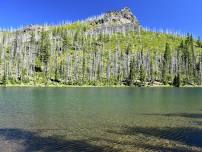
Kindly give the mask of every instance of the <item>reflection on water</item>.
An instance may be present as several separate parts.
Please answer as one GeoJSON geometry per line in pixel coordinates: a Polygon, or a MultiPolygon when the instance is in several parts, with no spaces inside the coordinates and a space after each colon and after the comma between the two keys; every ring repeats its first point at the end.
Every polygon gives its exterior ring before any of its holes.
{"type": "Polygon", "coordinates": [[[29,151],[60,152],[67,151],[76,152],[85,151],[83,152],[106,151],[150,151],[202,151],[202,89],[198,88],[179,89],[163,88],[69,88],[65,89],[61,88],[0,88],[0,151],[31,152],[29,151]]]}

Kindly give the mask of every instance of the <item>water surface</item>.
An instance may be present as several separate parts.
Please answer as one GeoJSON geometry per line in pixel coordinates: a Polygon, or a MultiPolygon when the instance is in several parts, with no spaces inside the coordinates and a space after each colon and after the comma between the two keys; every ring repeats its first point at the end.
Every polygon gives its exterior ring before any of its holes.
{"type": "Polygon", "coordinates": [[[64,152],[68,151],[72,152],[89,151],[145,151],[202,151],[202,88],[183,88],[179,89],[171,88],[0,88],[0,151],[23,152],[37,151],[52,152],[64,152]]]}

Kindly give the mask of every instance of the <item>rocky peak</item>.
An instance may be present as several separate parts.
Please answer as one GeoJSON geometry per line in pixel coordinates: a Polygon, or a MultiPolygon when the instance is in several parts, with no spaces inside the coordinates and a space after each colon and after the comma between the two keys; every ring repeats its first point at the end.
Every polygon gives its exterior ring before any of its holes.
{"type": "Polygon", "coordinates": [[[133,14],[130,8],[126,7],[118,11],[111,11],[106,13],[101,17],[93,21],[92,24],[101,25],[117,25],[128,24],[132,24],[139,25],[139,23],[137,19],[133,14]]]}

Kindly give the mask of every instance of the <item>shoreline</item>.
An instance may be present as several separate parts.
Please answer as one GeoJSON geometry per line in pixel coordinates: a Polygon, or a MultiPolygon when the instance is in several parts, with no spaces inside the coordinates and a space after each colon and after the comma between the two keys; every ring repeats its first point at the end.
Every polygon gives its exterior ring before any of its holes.
{"type": "MultiPolygon", "coordinates": [[[[49,85],[37,84],[39,85],[20,84],[14,85],[16,84],[9,84],[5,86],[4,85],[0,85],[0,88],[176,88],[176,87],[169,85],[147,85],[139,87],[140,86],[134,86],[118,85],[96,85],[98,86],[90,85],[60,85],[62,84],[58,85],[49,85]]],[[[178,88],[202,88],[202,84],[201,86],[193,85],[185,85],[178,88]]]]}

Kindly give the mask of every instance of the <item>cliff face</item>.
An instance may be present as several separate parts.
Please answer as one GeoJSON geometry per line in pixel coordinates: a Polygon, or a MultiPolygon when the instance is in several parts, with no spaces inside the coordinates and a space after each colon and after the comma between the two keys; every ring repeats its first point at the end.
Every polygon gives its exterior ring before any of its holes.
{"type": "Polygon", "coordinates": [[[135,17],[130,9],[130,8],[125,7],[127,8],[124,8],[119,11],[111,11],[106,13],[101,17],[100,18],[95,20],[96,21],[92,21],[92,24],[101,25],[109,26],[110,25],[115,25],[130,24],[134,24],[139,25],[139,22],[136,17],[135,17]]]}
{"type": "Polygon", "coordinates": [[[130,9],[126,7],[126,8],[123,9],[119,11],[112,11],[108,12],[103,15],[92,21],[91,20],[91,25],[95,25],[97,27],[89,31],[89,33],[93,35],[100,34],[109,34],[117,32],[124,33],[122,32],[134,31],[138,31],[140,27],[140,24],[136,17],[135,17],[130,9]]]}

